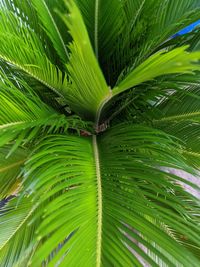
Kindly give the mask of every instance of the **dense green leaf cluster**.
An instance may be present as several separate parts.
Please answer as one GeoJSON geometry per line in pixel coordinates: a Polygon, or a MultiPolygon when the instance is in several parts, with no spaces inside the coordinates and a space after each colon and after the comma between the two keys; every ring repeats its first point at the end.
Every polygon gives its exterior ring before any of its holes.
{"type": "Polygon", "coordinates": [[[200,28],[184,36],[170,39],[176,32],[200,18],[200,0],[13,0],[1,0],[0,5],[0,200],[15,195],[0,211],[0,266],[5,267],[48,266],[93,267],[164,266],[200,266],[200,200],[184,188],[189,187],[198,191],[199,186],[179,175],[180,171],[198,177],[200,161],[200,28]]]}

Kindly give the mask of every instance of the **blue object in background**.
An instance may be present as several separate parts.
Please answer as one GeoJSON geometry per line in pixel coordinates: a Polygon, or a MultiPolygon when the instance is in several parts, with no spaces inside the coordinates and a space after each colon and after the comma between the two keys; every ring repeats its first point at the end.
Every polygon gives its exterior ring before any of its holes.
{"type": "Polygon", "coordinates": [[[174,35],[173,37],[177,37],[178,36],[183,35],[190,32],[194,30],[196,26],[200,25],[200,20],[199,20],[195,22],[183,29],[174,35]]]}

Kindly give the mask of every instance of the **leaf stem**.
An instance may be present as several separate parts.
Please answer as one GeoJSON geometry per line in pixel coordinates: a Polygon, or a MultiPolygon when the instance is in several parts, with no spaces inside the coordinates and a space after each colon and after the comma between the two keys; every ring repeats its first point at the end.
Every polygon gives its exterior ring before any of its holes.
{"type": "Polygon", "coordinates": [[[102,236],[102,191],[101,176],[99,158],[99,154],[97,142],[96,135],[93,135],[93,143],[94,155],[96,166],[97,185],[97,198],[98,206],[97,204],[98,209],[98,213],[97,230],[97,235],[96,252],[96,267],[100,267],[101,265],[101,254],[102,236]]]}
{"type": "Polygon", "coordinates": [[[98,134],[100,132],[99,127],[99,122],[101,115],[101,111],[102,113],[103,108],[108,101],[112,98],[112,91],[110,87],[109,88],[109,93],[103,101],[101,101],[101,102],[98,109],[96,114],[95,125],[95,130],[98,134]]]}

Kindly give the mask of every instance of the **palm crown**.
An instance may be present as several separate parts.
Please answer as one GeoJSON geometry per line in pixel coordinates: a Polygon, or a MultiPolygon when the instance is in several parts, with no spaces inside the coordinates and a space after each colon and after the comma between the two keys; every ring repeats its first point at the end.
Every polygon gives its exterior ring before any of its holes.
{"type": "Polygon", "coordinates": [[[199,141],[200,125],[200,94],[199,87],[200,33],[198,29],[188,35],[174,39],[169,38],[185,26],[200,18],[200,0],[108,0],[2,0],[0,6],[0,66],[0,199],[6,198],[15,192],[16,196],[1,210],[0,223],[0,258],[1,266],[98,266],[141,266],[146,263],[152,266],[199,266],[200,231],[199,226],[199,200],[184,189],[184,183],[196,188],[198,187],[169,170],[181,170],[196,175],[200,162],[200,145],[199,141]]]}

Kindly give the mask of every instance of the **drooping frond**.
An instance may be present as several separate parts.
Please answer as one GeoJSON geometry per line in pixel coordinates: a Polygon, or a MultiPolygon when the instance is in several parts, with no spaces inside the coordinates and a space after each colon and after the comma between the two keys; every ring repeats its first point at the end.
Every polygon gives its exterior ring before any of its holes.
{"type": "Polygon", "coordinates": [[[193,83],[187,82],[185,80],[180,90],[175,90],[161,99],[159,103],[155,104],[152,109],[152,124],[157,128],[161,129],[166,132],[177,137],[186,147],[184,151],[185,156],[190,160],[190,164],[199,166],[200,152],[200,144],[199,140],[200,128],[200,99],[199,86],[197,82],[195,84],[195,78],[193,83]]]}
{"type": "Polygon", "coordinates": [[[1,264],[7,267],[15,265],[16,266],[27,266],[30,258],[33,252],[36,247],[38,242],[33,243],[35,233],[36,229],[37,223],[31,224],[30,222],[33,217],[33,213],[35,210],[35,208],[27,197],[22,198],[24,199],[15,198],[9,201],[9,202],[4,208],[0,209],[1,223],[1,227],[5,230],[4,235],[2,231],[0,238],[0,254],[1,264]]]}
{"type": "MultiPolygon", "coordinates": [[[[200,92],[198,82],[197,80],[196,83],[192,84],[188,81],[188,85],[186,82],[183,85],[181,90],[175,91],[170,94],[162,99],[161,99],[160,103],[156,105],[156,109],[158,110],[157,120],[155,120],[155,123],[169,122],[171,121],[175,122],[183,120],[188,120],[199,121],[200,117],[200,92]]],[[[198,77],[198,73],[196,76],[198,77]]]]}
{"type": "Polygon", "coordinates": [[[16,196],[0,210],[0,265],[7,267],[36,266],[81,266],[85,267],[116,266],[187,266],[189,261],[193,267],[199,267],[200,230],[198,226],[200,214],[199,200],[187,190],[199,190],[198,185],[185,178],[182,173],[197,175],[200,164],[200,115],[199,94],[200,52],[196,51],[199,46],[199,29],[189,36],[172,40],[171,36],[184,26],[200,18],[200,0],[173,0],[169,1],[155,0],[23,0],[2,0],[0,6],[0,199],[7,197],[14,192],[16,196]],[[93,122],[82,121],[83,118],[93,122]]]}
{"type": "MultiPolygon", "coordinates": [[[[3,0],[0,4],[3,8],[5,8],[18,16],[24,22],[26,26],[31,28],[36,33],[40,40],[45,50],[47,56],[51,61],[53,63],[58,66],[64,71],[64,67],[56,49],[50,37],[47,33],[47,31],[42,23],[39,18],[40,11],[35,8],[32,0],[31,1],[27,0],[22,1],[18,0],[3,0]]],[[[69,40],[69,36],[66,32],[66,28],[61,19],[57,16],[55,16],[55,9],[63,10],[63,2],[59,0],[45,0],[45,2],[48,6],[49,11],[53,16],[53,18],[65,44],[67,44],[69,40]]],[[[48,13],[46,15],[48,18],[48,13]]],[[[51,31],[52,33],[52,28],[51,31]]]]}
{"type": "Polygon", "coordinates": [[[95,246],[96,248],[97,216],[98,211],[97,204],[97,181],[95,168],[95,164],[91,139],[72,136],[57,136],[47,137],[37,148],[32,156],[27,162],[25,166],[25,180],[24,184],[25,192],[27,192],[32,200],[37,205],[40,212],[34,215],[38,218],[42,216],[42,220],[38,228],[34,237],[34,242],[41,241],[37,252],[30,261],[32,266],[40,265],[44,262],[48,262],[48,266],[55,266],[59,261],[62,267],[70,264],[77,266],[81,259],[83,266],[95,266],[96,258],[95,246]],[[53,259],[49,260],[50,253],[54,255],[53,259]],[[76,256],[79,250],[80,258],[76,256]],[[62,244],[58,250],[59,244],[62,244]],[[38,165],[39,160],[41,164],[38,165]]]}

